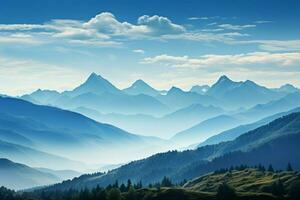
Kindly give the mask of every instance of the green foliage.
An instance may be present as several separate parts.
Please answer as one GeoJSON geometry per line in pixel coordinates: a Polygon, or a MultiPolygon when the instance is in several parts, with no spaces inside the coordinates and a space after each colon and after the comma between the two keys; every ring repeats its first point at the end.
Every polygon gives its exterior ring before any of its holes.
{"type": "Polygon", "coordinates": [[[14,192],[11,190],[7,189],[3,187],[0,187],[0,199],[3,200],[14,200],[14,192]]]}
{"type": "Polygon", "coordinates": [[[108,200],[121,200],[122,199],[120,190],[117,188],[113,188],[109,191],[108,196],[108,200]]]}
{"type": "Polygon", "coordinates": [[[293,171],[293,169],[291,163],[288,163],[286,171],[293,171]]]}

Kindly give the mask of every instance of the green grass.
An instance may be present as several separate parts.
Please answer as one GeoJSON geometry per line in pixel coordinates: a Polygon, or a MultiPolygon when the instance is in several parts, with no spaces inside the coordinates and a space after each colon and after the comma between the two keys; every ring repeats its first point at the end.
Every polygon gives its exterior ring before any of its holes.
{"type": "Polygon", "coordinates": [[[220,184],[226,183],[235,189],[238,193],[245,193],[249,192],[254,193],[268,193],[270,188],[272,184],[280,179],[283,184],[285,188],[289,188],[292,183],[297,180],[300,180],[300,172],[263,172],[256,169],[249,168],[244,170],[238,171],[234,170],[231,172],[222,173],[218,174],[209,174],[195,179],[185,184],[183,188],[193,191],[197,191],[216,192],[220,184]]]}

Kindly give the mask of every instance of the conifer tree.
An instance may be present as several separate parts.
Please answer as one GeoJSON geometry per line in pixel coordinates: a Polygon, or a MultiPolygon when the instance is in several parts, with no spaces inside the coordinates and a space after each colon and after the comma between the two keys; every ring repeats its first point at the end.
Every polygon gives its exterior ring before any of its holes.
{"type": "Polygon", "coordinates": [[[273,166],[270,164],[268,168],[269,173],[270,172],[274,172],[273,166]]]}
{"type": "Polygon", "coordinates": [[[293,171],[293,169],[291,163],[289,162],[287,166],[287,169],[285,170],[289,171],[293,171]]]}

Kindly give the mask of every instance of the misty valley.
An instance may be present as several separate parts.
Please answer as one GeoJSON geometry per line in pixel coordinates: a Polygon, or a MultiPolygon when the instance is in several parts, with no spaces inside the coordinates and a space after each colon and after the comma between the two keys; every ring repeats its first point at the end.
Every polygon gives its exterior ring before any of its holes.
{"type": "Polygon", "coordinates": [[[10,194],[10,198],[23,199],[31,198],[44,199],[57,199],[57,192],[68,199],[134,199],[165,199],[165,196],[174,196],[178,199],[213,199],[220,193],[230,194],[243,199],[264,199],[289,198],[292,190],[299,190],[300,176],[297,171],[300,166],[299,158],[300,126],[300,90],[290,85],[285,85],[279,88],[272,89],[261,86],[252,81],[235,82],[223,75],[210,87],[206,91],[194,89],[202,86],[194,86],[189,92],[173,87],[167,92],[157,90],[140,79],[128,88],[121,90],[99,75],[92,73],[83,84],[70,91],[60,92],[40,89],[32,93],[16,97],[2,96],[0,100],[0,122],[1,126],[0,137],[0,164],[1,184],[8,189],[2,188],[1,193],[4,199],[10,194]],[[23,192],[15,193],[9,189],[23,192]]]}

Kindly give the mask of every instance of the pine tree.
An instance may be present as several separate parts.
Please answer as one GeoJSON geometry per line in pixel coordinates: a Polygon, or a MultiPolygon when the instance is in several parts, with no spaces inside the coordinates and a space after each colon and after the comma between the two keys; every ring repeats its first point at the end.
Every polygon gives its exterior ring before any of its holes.
{"type": "Polygon", "coordinates": [[[274,170],[271,164],[270,164],[268,168],[269,173],[270,172],[274,172],[274,170]]]}
{"type": "Polygon", "coordinates": [[[117,179],[113,185],[113,188],[119,188],[119,185],[117,179]]]}
{"type": "Polygon", "coordinates": [[[171,181],[168,177],[165,176],[162,181],[161,184],[162,187],[172,187],[173,185],[171,181]]]}
{"type": "Polygon", "coordinates": [[[108,200],[121,200],[121,193],[119,189],[117,188],[112,188],[109,192],[108,196],[108,200]]]}
{"type": "Polygon", "coordinates": [[[120,190],[122,193],[128,191],[127,188],[123,182],[120,186],[120,190]]]}
{"type": "Polygon", "coordinates": [[[287,169],[285,170],[289,171],[293,171],[293,169],[291,163],[289,162],[287,166],[287,169]]]}
{"type": "Polygon", "coordinates": [[[127,184],[127,191],[129,191],[129,190],[132,185],[132,183],[130,179],[128,179],[127,184]]]}

